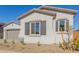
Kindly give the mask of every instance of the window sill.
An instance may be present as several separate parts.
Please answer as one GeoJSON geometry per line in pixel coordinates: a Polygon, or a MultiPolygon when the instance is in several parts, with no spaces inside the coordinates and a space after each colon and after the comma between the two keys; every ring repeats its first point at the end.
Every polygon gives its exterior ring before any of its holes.
{"type": "MultiPolygon", "coordinates": [[[[63,35],[64,34],[68,34],[70,32],[63,32],[63,35]]],[[[61,34],[62,32],[56,32],[56,34],[61,34]]]]}
{"type": "Polygon", "coordinates": [[[30,35],[30,37],[40,37],[42,35],[38,34],[34,34],[36,35],[30,35]]]}

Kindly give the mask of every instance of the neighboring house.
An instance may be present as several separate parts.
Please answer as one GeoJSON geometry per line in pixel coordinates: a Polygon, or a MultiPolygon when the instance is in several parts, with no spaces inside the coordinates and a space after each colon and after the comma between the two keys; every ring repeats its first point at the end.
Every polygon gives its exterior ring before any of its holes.
{"type": "MultiPolygon", "coordinates": [[[[20,23],[20,31],[19,38],[23,40],[24,40],[25,43],[36,43],[40,42],[42,44],[51,44],[55,43],[59,44],[57,43],[62,42],[61,27],[63,32],[64,32],[63,35],[64,40],[68,40],[68,32],[69,34],[68,29],[70,25],[73,29],[73,26],[73,21],[74,17],[76,14],[76,10],[69,9],[59,8],[51,6],[41,6],[41,7],[37,9],[33,9],[26,13],[22,15],[18,18],[20,23]]],[[[74,29],[69,30],[72,32],[70,35],[69,39],[72,40],[73,38],[73,30],[74,29]]]]}
{"type": "Polygon", "coordinates": [[[18,38],[19,33],[20,29],[19,30],[19,25],[13,22],[10,23],[5,25],[4,28],[4,39],[6,39],[10,41],[15,40],[19,39],[18,38]]]}
{"type": "Polygon", "coordinates": [[[4,23],[0,23],[0,39],[3,39],[3,29],[4,23]]]}

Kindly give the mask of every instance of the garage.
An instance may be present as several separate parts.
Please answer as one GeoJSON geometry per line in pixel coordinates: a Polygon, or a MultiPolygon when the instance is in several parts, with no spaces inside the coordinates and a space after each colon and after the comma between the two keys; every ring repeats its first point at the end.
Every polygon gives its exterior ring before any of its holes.
{"type": "Polygon", "coordinates": [[[10,30],[6,30],[6,34],[4,35],[6,35],[6,39],[18,39],[19,31],[19,29],[8,29],[10,30]]]}
{"type": "Polygon", "coordinates": [[[13,23],[10,23],[4,26],[4,39],[6,39],[10,41],[15,40],[17,40],[19,35],[20,29],[18,24],[11,22],[13,23]]]}

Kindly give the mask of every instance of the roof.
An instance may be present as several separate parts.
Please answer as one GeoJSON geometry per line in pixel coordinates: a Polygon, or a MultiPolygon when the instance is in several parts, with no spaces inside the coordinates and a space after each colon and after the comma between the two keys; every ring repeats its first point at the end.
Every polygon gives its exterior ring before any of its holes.
{"type": "Polygon", "coordinates": [[[60,12],[71,14],[74,15],[76,15],[77,11],[78,10],[67,9],[61,8],[50,6],[42,6],[36,9],[33,9],[28,12],[24,14],[19,17],[18,16],[18,20],[19,20],[25,17],[34,12],[45,14],[52,16],[56,16],[56,13],[54,12],[50,12],[47,10],[60,12]]]}
{"type": "Polygon", "coordinates": [[[16,24],[15,22],[11,22],[6,24],[2,27],[5,27],[13,23],[16,24]]]}
{"type": "Polygon", "coordinates": [[[18,20],[19,20],[29,15],[29,14],[33,14],[31,13],[35,12],[48,15],[52,16],[56,16],[56,13],[53,13],[41,10],[42,9],[33,9],[28,12],[24,14],[19,17],[18,16],[18,20]]]}
{"type": "Polygon", "coordinates": [[[52,6],[42,6],[40,7],[39,8],[39,9],[44,10],[48,10],[61,12],[71,14],[76,15],[77,11],[77,10],[70,9],[60,8],[52,6]]]}

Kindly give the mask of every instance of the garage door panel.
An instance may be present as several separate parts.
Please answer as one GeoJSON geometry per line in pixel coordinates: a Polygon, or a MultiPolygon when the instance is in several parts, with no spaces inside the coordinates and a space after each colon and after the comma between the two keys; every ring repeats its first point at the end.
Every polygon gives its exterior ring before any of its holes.
{"type": "Polygon", "coordinates": [[[7,30],[6,33],[6,38],[9,39],[18,39],[19,31],[20,30],[7,30]]]}

